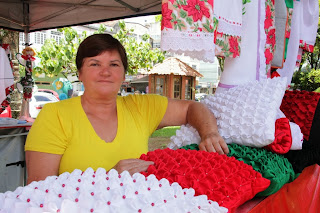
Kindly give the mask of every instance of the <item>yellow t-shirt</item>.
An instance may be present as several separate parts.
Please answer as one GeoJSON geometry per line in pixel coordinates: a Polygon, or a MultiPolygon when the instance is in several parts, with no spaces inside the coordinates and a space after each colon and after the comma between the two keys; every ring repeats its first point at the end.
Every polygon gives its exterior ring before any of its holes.
{"type": "Polygon", "coordinates": [[[98,136],[87,117],[82,107],[80,97],[73,98],[54,103],[50,103],[45,105],[39,114],[32,127],[28,135],[25,147],[25,151],[35,151],[63,155],[60,163],[59,174],[66,172],[71,172],[75,169],[79,169],[83,171],[90,167],[95,170],[100,167],[110,170],[120,159],[139,158],[141,154],[148,152],[148,138],[156,129],[165,114],[168,102],[167,98],[159,95],[130,95],[117,98],[118,127],[115,139],[111,142],[107,143],[98,136]]]}

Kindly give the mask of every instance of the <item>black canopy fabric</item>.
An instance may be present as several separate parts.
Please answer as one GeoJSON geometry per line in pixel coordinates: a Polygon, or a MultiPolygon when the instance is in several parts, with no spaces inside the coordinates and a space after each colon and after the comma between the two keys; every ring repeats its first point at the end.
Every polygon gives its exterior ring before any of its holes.
{"type": "Polygon", "coordinates": [[[161,0],[0,0],[0,27],[21,32],[30,32],[48,29],[70,26],[77,25],[81,25],[130,17],[155,14],[161,14],[161,0]]]}

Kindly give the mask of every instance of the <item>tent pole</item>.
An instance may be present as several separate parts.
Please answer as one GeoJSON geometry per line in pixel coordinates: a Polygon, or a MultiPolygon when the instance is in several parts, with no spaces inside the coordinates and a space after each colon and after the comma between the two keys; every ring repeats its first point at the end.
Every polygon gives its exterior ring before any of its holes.
{"type": "MultiPolygon", "coordinates": [[[[32,63],[30,60],[29,63],[30,65],[28,67],[28,61],[26,61],[25,74],[25,75],[21,80],[23,87],[23,96],[21,110],[19,120],[25,120],[31,122],[35,121],[32,119],[30,115],[29,106],[30,98],[25,96],[25,93],[32,93],[33,82],[32,77],[32,63]]],[[[29,12],[29,4],[25,2],[23,4],[24,25],[25,44],[25,48],[26,48],[31,45],[30,44],[29,37],[28,35],[30,31],[29,25],[30,27],[29,12]]]]}

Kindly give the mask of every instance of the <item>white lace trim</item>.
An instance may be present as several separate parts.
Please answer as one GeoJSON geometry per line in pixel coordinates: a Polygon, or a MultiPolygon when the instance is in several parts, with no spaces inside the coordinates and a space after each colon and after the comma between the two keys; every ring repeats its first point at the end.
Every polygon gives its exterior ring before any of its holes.
{"type": "Polygon", "coordinates": [[[214,62],[215,55],[214,52],[215,47],[214,42],[214,34],[212,33],[196,32],[198,33],[192,32],[182,32],[171,29],[164,29],[161,33],[161,50],[173,52],[179,54],[184,54],[191,57],[208,62],[214,62]]]}
{"type": "Polygon", "coordinates": [[[242,36],[242,26],[241,28],[242,22],[242,1],[238,0],[215,0],[214,3],[214,17],[218,19],[219,23],[218,24],[218,32],[222,32],[226,35],[242,36]]]}
{"type": "Polygon", "coordinates": [[[219,22],[218,21],[218,26],[217,31],[226,35],[239,36],[243,35],[242,34],[242,24],[231,24],[230,21],[222,19],[220,19],[215,15],[219,22]]]}

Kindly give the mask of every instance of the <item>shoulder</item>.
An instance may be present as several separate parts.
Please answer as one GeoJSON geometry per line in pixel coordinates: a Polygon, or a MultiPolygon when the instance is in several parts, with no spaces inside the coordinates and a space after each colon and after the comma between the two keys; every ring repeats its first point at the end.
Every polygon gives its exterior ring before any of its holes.
{"type": "Polygon", "coordinates": [[[142,95],[130,95],[122,97],[121,96],[117,98],[121,101],[117,102],[119,103],[126,106],[138,106],[139,108],[144,106],[148,106],[157,105],[162,106],[167,105],[168,101],[167,97],[158,95],[156,94],[146,94],[142,95]]]}
{"type": "Polygon", "coordinates": [[[45,104],[43,108],[40,112],[42,114],[46,114],[45,112],[49,113],[50,111],[50,114],[57,113],[59,114],[64,112],[67,114],[79,108],[81,105],[80,97],[72,97],[74,98],[67,99],[52,103],[49,103],[45,104]]]}

